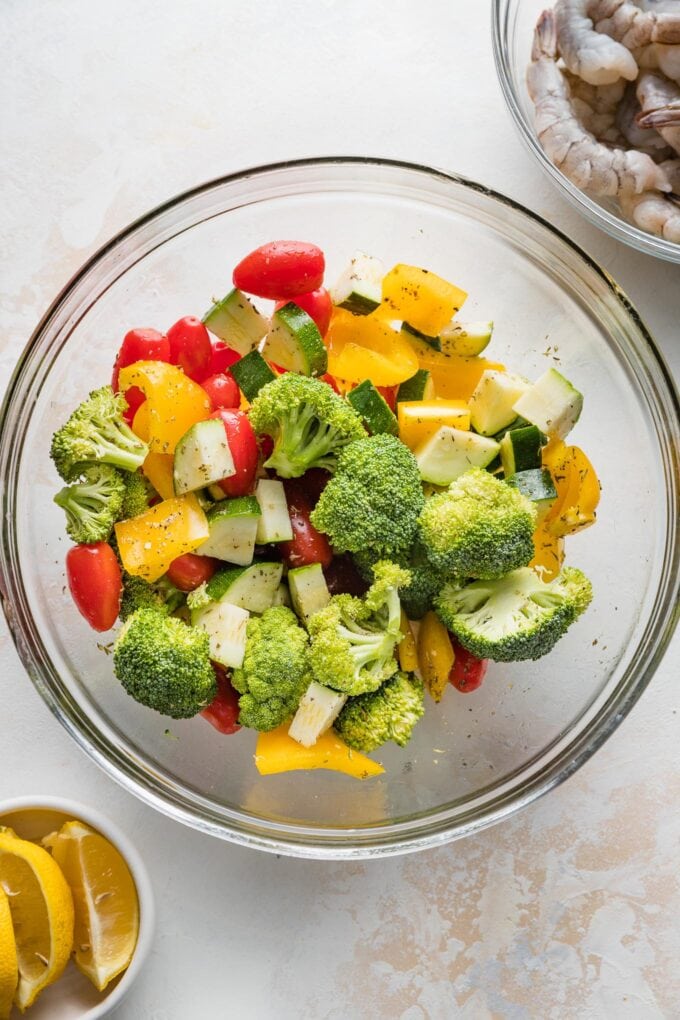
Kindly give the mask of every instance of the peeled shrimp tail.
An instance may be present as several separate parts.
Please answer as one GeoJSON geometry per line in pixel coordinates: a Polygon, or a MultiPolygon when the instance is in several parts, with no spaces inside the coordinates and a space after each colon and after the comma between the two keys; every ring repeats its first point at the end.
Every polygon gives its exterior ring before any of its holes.
{"type": "Polygon", "coordinates": [[[636,195],[621,196],[621,205],[625,214],[640,228],[674,243],[680,243],[680,204],[673,198],[651,191],[636,195]]]}
{"type": "Polygon", "coordinates": [[[610,148],[600,143],[584,127],[575,114],[567,80],[556,63],[556,20],[552,11],[545,11],[539,18],[535,32],[532,54],[532,62],[527,73],[527,86],[535,107],[535,124],[538,137],[549,159],[577,186],[598,195],[618,195],[625,192],[638,193],[651,190],[668,191],[670,187],[663,173],[647,155],[637,152],[610,148]]]}
{"type": "Polygon", "coordinates": [[[631,81],[637,77],[638,67],[635,59],[626,47],[609,36],[596,32],[589,13],[592,0],[558,0],[554,9],[558,48],[563,60],[569,71],[591,84],[597,85],[614,83],[621,77],[631,81]]]}
{"type": "Polygon", "coordinates": [[[636,94],[642,110],[635,119],[641,128],[655,128],[664,139],[676,152],[680,153],[680,87],[659,74],[644,72],[637,83],[636,94]]]}

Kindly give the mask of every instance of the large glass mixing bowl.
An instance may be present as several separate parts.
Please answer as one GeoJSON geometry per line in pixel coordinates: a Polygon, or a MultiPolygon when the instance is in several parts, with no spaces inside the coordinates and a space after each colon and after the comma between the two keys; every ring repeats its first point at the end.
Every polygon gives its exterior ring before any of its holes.
{"type": "Polygon", "coordinates": [[[639,251],[651,254],[671,262],[680,262],[680,245],[642,230],[628,221],[622,214],[617,201],[611,198],[597,198],[582,191],[555,167],[542,148],[534,127],[534,107],[526,86],[526,72],[530,58],[534,28],[541,11],[554,4],[554,0],[492,0],[492,28],[495,63],[503,95],[523,140],[531,153],[554,183],[560,188],[563,194],[588,220],[611,236],[639,251]]]}
{"type": "Polygon", "coordinates": [[[1,584],[5,612],[27,672],[55,715],[87,754],[140,799],[181,821],[224,838],[281,853],[330,858],[376,856],[436,845],[499,820],[558,784],[592,754],[627,713],[653,674],[671,634],[678,582],[678,403],[663,364],[634,309],[609,277],[549,225],[509,200],[473,183],[426,168],[378,160],[330,158],[263,167],[206,184],[165,204],[123,232],[87,263],[50,308],[21,357],[3,407],[0,457],[3,509],[1,584]],[[585,393],[585,410],[572,436],[592,457],[604,485],[598,525],[567,541],[568,561],[587,570],[594,584],[594,604],[548,657],[535,663],[492,665],[481,689],[463,696],[451,688],[440,705],[431,703],[408,748],[386,747],[376,755],[387,767],[383,776],[363,783],[324,771],[260,777],[253,767],[254,733],[223,737],[201,719],[173,722],[139,706],[116,684],[108,658],[65,592],[63,516],[51,499],[59,483],[48,455],[50,435],[89,390],[109,380],[113,353],[130,326],[166,327],[183,314],[199,314],[230,286],[231,269],[244,253],[267,240],[283,236],[313,240],[326,251],[331,281],[355,249],[430,268],[469,291],[465,318],[496,320],[492,356],[531,378],[555,364],[585,393]]]}

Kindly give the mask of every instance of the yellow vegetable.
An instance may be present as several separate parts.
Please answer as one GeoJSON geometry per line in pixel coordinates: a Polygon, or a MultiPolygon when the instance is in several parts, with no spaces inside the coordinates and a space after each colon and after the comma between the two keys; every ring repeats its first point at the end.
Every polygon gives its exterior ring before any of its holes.
{"type": "Polygon", "coordinates": [[[470,430],[470,415],[467,405],[460,401],[434,399],[429,401],[411,401],[399,402],[398,407],[399,439],[413,451],[424,440],[429,438],[444,424],[463,430],[470,430]]]}
{"type": "Polygon", "coordinates": [[[448,631],[433,611],[429,611],[422,619],[418,634],[417,651],[421,674],[431,696],[436,702],[440,701],[449,680],[449,674],[454,663],[455,657],[448,631]]]}
{"type": "Polygon", "coordinates": [[[533,537],[535,553],[529,566],[545,568],[541,576],[544,581],[553,580],[560,572],[564,559],[564,539],[548,532],[543,521],[536,530],[533,537]]]}
{"type": "Polygon", "coordinates": [[[148,401],[145,400],[135,412],[131,427],[133,432],[142,440],[147,444],[149,441],[150,430],[149,409],[148,401]]]}
{"type": "Polygon", "coordinates": [[[437,336],[461,308],[467,296],[466,292],[433,273],[420,268],[399,263],[382,280],[382,303],[378,312],[391,318],[405,321],[419,331],[429,336],[437,336]]]}
{"type": "Polygon", "coordinates": [[[172,455],[149,452],[142,466],[142,471],[162,498],[166,500],[175,497],[173,472],[174,466],[174,459],[172,455]]]}
{"type": "Polygon", "coordinates": [[[186,376],[178,367],[160,361],[141,361],[120,370],[119,385],[122,392],[133,386],[138,386],[144,393],[147,399],[140,409],[145,408],[148,415],[149,431],[148,440],[151,451],[172,455],[178,442],[192,425],[209,417],[212,407],[209,399],[203,388],[186,376]]]}
{"type": "Polygon", "coordinates": [[[176,557],[192,551],[210,537],[207,519],[196,498],[192,493],[184,496],[165,500],[139,515],[115,525],[115,532],[123,567],[130,574],[140,576],[148,582],[153,582],[163,575],[176,557]]]}
{"type": "Polygon", "coordinates": [[[8,898],[0,884],[0,1020],[8,1020],[10,1015],[19,977],[17,952],[13,927],[8,898]]]}
{"type": "Polygon", "coordinates": [[[406,614],[402,608],[401,615],[400,630],[403,636],[397,647],[397,652],[399,664],[402,671],[407,672],[412,672],[418,669],[419,666],[417,654],[416,643],[406,614]]]}
{"type": "Polygon", "coordinates": [[[332,729],[321,735],[314,746],[307,749],[288,736],[289,722],[272,731],[260,733],[258,737],[255,756],[255,765],[262,776],[290,771],[303,770],[324,769],[341,772],[358,779],[364,779],[384,773],[384,768],[378,763],[348,747],[332,729]]]}
{"type": "Polygon", "coordinates": [[[596,510],[600,497],[600,484],[596,473],[590,461],[581,449],[575,446],[568,446],[558,440],[550,443],[543,451],[543,462],[550,470],[558,495],[557,499],[546,516],[543,523],[547,533],[557,537],[562,537],[592,525],[596,519],[596,510]]]}
{"type": "Polygon", "coordinates": [[[479,357],[467,357],[447,354],[436,350],[424,341],[411,335],[407,335],[409,344],[417,357],[419,367],[430,372],[438,398],[467,402],[477,386],[484,371],[488,370],[505,371],[505,365],[479,357]]]}
{"type": "Polygon", "coordinates": [[[334,309],[330,326],[326,338],[329,359],[328,370],[334,377],[351,382],[359,382],[369,378],[376,386],[390,386],[399,384],[414,375],[418,368],[417,358],[409,343],[400,332],[393,330],[389,324],[372,315],[356,316],[342,309],[334,309]]]}

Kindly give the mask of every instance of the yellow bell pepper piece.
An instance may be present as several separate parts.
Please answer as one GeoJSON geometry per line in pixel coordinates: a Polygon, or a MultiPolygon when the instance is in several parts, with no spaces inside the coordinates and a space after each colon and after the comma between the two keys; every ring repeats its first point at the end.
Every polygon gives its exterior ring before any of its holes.
{"type": "Polygon", "coordinates": [[[418,634],[417,651],[421,675],[434,701],[439,703],[449,681],[449,675],[455,660],[455,655],[447,629],[432,610],[422,618],[418,634]]]}
{"type": "Polygon", "coordinates": [[[164,501],[175,497],[174,484],[174,459],[171,455],[149,452],[142,466],[142,471],[164,501]]]}
{"type": "Polygon", "coordinates": [[[124,391],[133,386],[138,386],[144,393],[147,399],[140,409],[147,407],[149,419],[149,446],[154,453],[173,454],[178,442],[192,425],[209,417],[212,409],[210,401],[204,390],[177,367],[160,361],[142,361],[121,369],[119,380],[120,389],[124,391]]]}
{"type": "Polygon", "coordinates": [[[447,425],[463,430],[470,430],[470,414],[467,405],[460,401],[435,399],[430,401],[411,401],[399,402],[397,409],[399,428],[399,439],[413,451],[422,442],[432,436],[442,426],[447,425]]]}
{"type": "Polygon", "coordinates": [[[596,511],[600,497],[600,484],[596,473],[590,461],[579,447],[566,445],[560,441],[553,441],[543,450],[543,462],[550,470],[559,496],[546,516],[543,523],[547,532],[557,537],[562,537],[592,525],[596,519],[596,511]]]}
{"type": "Polygon", "coordinates": [[[551,581],[560,573],[564,560],[564,539],[550,533],[542,522],[536,530],[533,537],[535,553],[529,566],[543,568],[541,575],[544,581],[551,581]]]}
{"type": "Polygon", "coordinates": [[[196,498],[192,493],[185,496],[167,499],[134,518],[117,523],[114,528],[123,567],[130,574],[138,576],[149,582],[155,581],[165,573],[174,559],[197,548],[210,536],[207,519],[196,498]]]}
{"type": "Polygon", "coordinates": [[[420,268],[398,263],[382,280],[382,301],[379,314],[407,322],[417,330],[429,336],[437,336],[461,308],[467,296],[466,292],[433,273],[420,268]]]}
{"type": "Polygon", "coordinates": [[[405,612],[402,608],[401,615],[400,630],[403,636],[397,647],[397,654],[400,667],[403,672],[415,672],[419,667],[416,644],[411,627],[405,612]]]}
{"type": "Polygon", "coordinates": [[[303,770],[324,769],[341,772],[361,780],[384,773],[383,766],[360,753],[348,747],[332,728],[322,735],[312,747],[306,748],[288,736],[289,722],[274,730],[260,733],[257,742],[255,756],[255,765],[260,775],[268,775],[290,771],[303,770]]]}
{"type": "Polygon", "coordinates": [[[424,341],[414,336],[407,336],[407,340],[418,359],[418,367],[429,370],[438,398],[468,402],[485,370],[505,371],[505,365],[479,357],[468,357],[446,354],[436,350],[424,341]]]}
{"type": "Polygon", "coordinates": [[[150,433],[149,406],[146,399],[139,407],[135,413],[131,426],[132,431],[142,440],[148,444],[150,433]]]}
{"type": "Polygon", "coordinates": [[[335,309],[326,338],[329,359],[328,370],[334,377],[351,382],[359,382],[369,378],[376,386],[390,386],[399,384],[414,375],[418,368],[417,358],[408,342],[401,333],[392,329],[389,324],[373,316],[356,316],[342,309],[335,309]]]}

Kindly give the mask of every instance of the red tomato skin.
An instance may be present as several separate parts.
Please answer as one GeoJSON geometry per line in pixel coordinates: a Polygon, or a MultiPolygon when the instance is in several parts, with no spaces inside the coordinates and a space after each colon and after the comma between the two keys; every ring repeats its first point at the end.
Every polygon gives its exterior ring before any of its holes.
{"type": "Polygon", "coordinates": [[[218,691],[214,701],[199,714],[205,719],[219,732],[229,736],[242,728],[238,723],[239,709],[239,698],[230,681],[228,673],[219,665],[213,662],[213,667],[216,676],[218,691]]]}
{"type": "Polygon", "coordinates": [[[303,493],[311,508],[315,507],[320,497],[331,477],[330,473],[324,469],[320,468],[311,468],[298,479],[303,493]]]}
{"type": "Polygon", "coordinates": [[[246,415],[242,412],[234,409],[220,408],[212,413],[211,418],[221,419],[224,425],[229,446],[236,470],[235,474],[218,482],[225,494],[232,497],[250,494],[253,490],[257,471],[259,454],[256,436],[246,415]]]}
{"type": "Polygon", "coordinates": [[[213,336],[209,336],[212,353],[208,373],[209,376],[226,373],[230,366],[239,360],[242,356],[229,347],[220,339],[213,336]]]}
{"type": "Polygon", "coordinates": [[[285,480],[284,485],[293,534],[293,540],[279,543],[282,557],[289,568],[299,567],[319,562],[324,568],[329,566],[333,557],[332,549],[325,535],[319,532],[311,523],[309,517],[311,509],[303,488],[296,480],[285,480]]]}
{"type": "Polygon", "coordinates": [[[195,381],[201,382],[209,374],[213,353],[208,332],[204,324],[194,316],[187,316],[179,320],[171,326],[167,333],[170,349],[170,362],[182,368],[186,375],[195,381]]]}
{"type": "Polygon", "coordinates": [[[170,344],[167,337],[156,330],[148,328],[138,328],[128,331],[125,335],[114,364],[111,384],[114,392],[118,392],[118,380],[120,369],[127,366],[143,360],[155,360],[167,362],[170,360],[170,344]]]}
{"type": "Polygon", "coordinates": [[[66,558],[66,570],[68,586],[75,604],[81,614],[96,631],[103,632],[112,628],[118,616],[122,592],[122,579],[120,566],[111,546],[104,542],[73,546],[68,552],[66,558]]]}
{"type": "Polygon", "coordinates": [[[193,553],[186,553],[173,560],[167,572],[168,577],[172,584],[181,591],[188,592],[192,591],[211,578],[217,569],[217,561],[211,557],[203,556],[193,553]]]}
{"type": "Polygon", "coordinates": [[[396,412],[396,399],[398,390],[398,386],[393,386],[391,387],[376,387],[376,388],[388,405],[394,414],[396,412]]]}
{"type": "Polygon", "coordinates": [[[123,414],[123,419],[131,426],[136,412],[146,399],[142,390],[134,386],[125,391],[124,396],[127,403],[127,407],[123,414]]]}
{"type": "Polygon", "coordinates": [[[350,555],[345,554],[334,556],[332,561],[328,567],[323,570],[329,590],[332,595],[345,593],[360,597],[367,591],[369,586],[358,572],[350,555]]]}
{"type": "Polygon", "coordinates": [[[213,410],[221,408],[238,408],[240,404],[240,393],[238,385],[232,375],[228,372],[212,375],[202,381],[201,385],[206,392],[211,402],[213,410]]]}
{"type": "MultiPolygon", "coordinates": [[[[326,288],[321,287],[312,291],[298,295],[292,300],[312,318],[316,324],[322,337],[328,332],[333,307],[329,292],[326,288]]],[[[276,303],[275,311],[282,307],[287,303],[284,299],[276,303]]]]}
{"type": "Polygon", "coordinates": [[[250,294],[274,300],[287,300],[321,288],[325,266],[324,253],[316,246],[307,242],[280,240],[267,243],[248,254],[235,268],[233,274],[233,286],[250,294]]]}
{"type": "Polygon", "coordinates": [[[479,688],[484,680],[488,667],[488,660],[479,659],[462,646],[454,637],[450,635],[455,656],[454,663],[449,674],[449,681],[460,693],[469,693],[479,688]]]}

